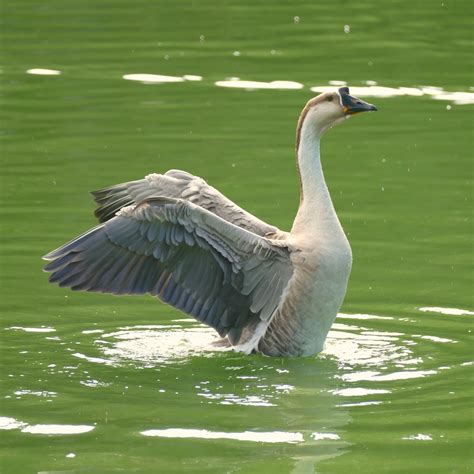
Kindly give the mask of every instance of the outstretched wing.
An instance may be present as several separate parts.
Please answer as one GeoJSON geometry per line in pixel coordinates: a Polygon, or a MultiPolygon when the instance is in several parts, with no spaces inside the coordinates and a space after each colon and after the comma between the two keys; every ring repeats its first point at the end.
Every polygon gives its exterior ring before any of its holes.
{"type": "Polygon", "coordinates": [[[232,344],[243,344],[260,321],[268,322],[276,308],[293,272],[288,248],[279,242],[275,242],[238,227],[208,211],[185,200],[153,197],[136,206],[123,208],[116,216],[45,256],[49,261],[44,270],[52,273],[49,281],[78,290],[96,291],[117,294],[151,294],[216,329],[221,336],[227,335],[232,344]]]}
{"type": "Polygon", "coordinates": [[[94,199],[98,205],[95,214],[100,222],[105,222],[113,217],[123,207],[130,205],[136,205],[153,196],[160,196],[181,199],[191,202],[217,215],[227,221],[261,236],[279,231],[276,227],[269,225],[242,209],[214,188],[210,186],[202,179],[180,170],[170,170],[163,175],[159,174],[150,174],[143,179],[120,184],[92,192],[94,199]]]}

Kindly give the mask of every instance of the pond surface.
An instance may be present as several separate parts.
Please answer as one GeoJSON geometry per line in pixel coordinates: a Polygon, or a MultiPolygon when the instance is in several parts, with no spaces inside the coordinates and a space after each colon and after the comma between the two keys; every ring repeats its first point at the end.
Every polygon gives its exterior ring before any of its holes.
{"type": "Polygon", "coordinates": [[[199,1],[4,1],[1,70],[1,306],[1,471],[6,473],[53,472],[255,472],[264,473],[419,472],[472,473],[472,229],[472,3],[467,1],[411,2],[341,1],[327,2],[199,1]],[[327,181],[355,258],[347,297],[322,353],[310,358],[284,359],[207,350],[214,332],[151,298],[76,293],[48,284],[40,256],[95,224],[89,191],[177,167],[201,176],[249,211],[282,228],[290,229],[298,204],[298,184],[294,164],[294,129],[301,106],[317,92],[346,83],[380,108],[378,113],[356,117],[326,134],[321,151],[327,181]]]}

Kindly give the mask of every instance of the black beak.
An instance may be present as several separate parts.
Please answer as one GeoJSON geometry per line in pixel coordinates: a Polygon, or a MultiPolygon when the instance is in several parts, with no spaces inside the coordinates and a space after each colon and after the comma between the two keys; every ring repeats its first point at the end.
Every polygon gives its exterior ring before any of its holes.
{"type": "Polygon", "coordinates": [[[343,87],[338,90],[341,97],[341,100],[344,112],[348,115],[352,115],[357,113],[371,111],[377,111],[377,107],[371,104],[350,95],[348,87],[343,87]]]}

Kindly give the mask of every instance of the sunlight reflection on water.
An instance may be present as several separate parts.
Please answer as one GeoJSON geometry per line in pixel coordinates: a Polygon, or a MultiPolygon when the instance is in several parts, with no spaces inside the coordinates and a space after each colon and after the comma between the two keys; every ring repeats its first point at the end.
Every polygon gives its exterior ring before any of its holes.
{"type": "Polygon", "coordinates": [[[190,438],[213,439],[229,439],[241,441],[248,441],[264,443],[299,443],[304,441],[303,434],[296,432],[284,432],[280,431],[266,432],[256,432],[252,431],[236,432],[218,432],[201,429],[189,429],[169,428],[167,429],[154,429],[142,431],[141,434],[145,436],[172,438],[190,438]]]}
{"type": "Polygon", "coordinates": [[[23,422],[11,417],[0,417],[0,430],[7,430],[20,429],[23,433],[53,435],[66,435],[81,434],[89,432],[95,429],[95,426],[87,425],[52,424],[42,424],[28,425],[28,423],[23,422]]]}
{"type": "Polygon", "coordinates": [[[20,330],[25,332],[38,333],[45,333],[54,332],[57,330],[56,329],[49,327],[29,327],[13,326],[5,329],[14,330],[20,330]]]}
{"type": "MultiPolygon", "coordinates": [[[[408,335],[399,331],[370,330],[367,326],[357,325],[358,321],[393,319],[386,316],[355,314],[340,314],[328,336],[322,356],[331,356],[341,368],[352,371],[344,380],[350,381],[365,380],[390,380],[419,377],[433,374],[437,371],[414,371],[415,367],[423,363],[423,359],[413,353],[420,339],[438,344],[457,343],[453,340],[422,334],[408,335]],[[399,370],[391,373],[369,372],[352,372],[357,367],[372,368],[385,370],[388,363],[399,370]],[[342,323],[341,321],[350,319],[352,324],[342,323]]],[[[198,356],[212,357],[215,352],[230,351],[225,347],[218,347],[214,344],[220,339],[212,329],[188,319],[180,319],[169,325],[142,325],[121,327],[118,331],[101,334],[96,343],[106,358],[93,357],[77,352],[72,356],[92,362],[110,365],[126,361],[135,361],[151,367],[157,364],[168,364],[198,356]]],[[[267,405],[271,403],[268,399],[244,399],[228,394],[214,394],[203,389],[198,395],[227,404],[256,404],[267,405]]],[[[255,378],[253,374],[245,375],[239,377],[255,378]]]]}
{"type": "Polygon", "coordinates": [[[222,351],[228,349],[212,347],[212,343],[220,339],[213,329],[204,326],[190,327],[185,328],[175,325],[165,326],[159,325],[142,327],[144,326],[122,328],[118,331],[100,335],[107,341],[102,341],[102,349],[104,354],[115,360],[127,359],[149,363],[170,363],[177,360],[212,351],[222,351]]]}
{"type": "Polygon", "coordinates": [[[440,313],[440,314],[457,316],[468,315],[474,315],[474,312],[468,310],[456,308],[434,307],[421,307],[420,306],[419,311],[426,312],[440,313]]]}
{"type": "Polygon", "coordinates": [[[251,90],[262,89],[272,89],[276,90],[281,89],[281,90],[288,89],[302,89],[304,86],[300,83],[292,81],[282,81],[282,80],[267,82],[250,81],[233,78],[233,79],[214,82],[216,86],[221,87],[235,88],[251,90]]]}
{"type": "MultiPolygon", "coordinates": [[[[170,366],[180,367],[196,358],[220,359],[229,375],[215,380],[208,377],[198,378],[187,390],[187,395],[207,405],[226,406],[258,407],[269,412],[277,408],[282,409],[296,396],[318,397],[319,403],[342,409],[390,404],[395,387],[400,387],[399,381],[431,377],[443,370],[452,369],[446,363],[441,367],[429,365],[429,359],[418,352],[418,345],[426,346],[427,342],[438,348],[447,348],[459,341],[419,333],[413,335],[411,323],[403,318],[365,314],[340,314],[328,336],[324,351],[312,358],[303,358],[295,367],[291,359],[245,356],[231,352],[229,357],[218,354],[232,350],[214,345],[220,339],[214,330],[188,318],[175,319],[168,324],[123,325],[114,330],[95,329],[84,327],[80,332],[84,348],[95,346],[100,352],[76,351],[77,340],[67,349],[71,357],[82,362],[76,367],[67,368],[69,372],[84,371],[79,384],[91,390],[102,390],[115,385],[109,379],[89,373],[88,363],[117,368],[131,363],[138,367],[161,370],[170,366]],[[311,366],[312,379],[315,371],[319,371],[320,382],[307,387],[301,384],[307,362],[311,366]],[[388,324],[390,329],[384,332],[383,327],[388,324]]],[[[4,429],[21,428],[30,433],[40,433],[42,429],[11,420],[4,423],[4,429]]],[[[155,395],[167,397],[181,396],[178,392],[160,381],[155,389],[155,395]]],[[[171,437],[172,430],[147,430],[147,436],[171,437]]],[[[23,389],[20,396],[35,395],[44,397],[44,393],[23,389]]],[[[52,374],[59,369],[55,364],[49,364],[48,369],[52,374]]],[[[185,436],[186,427],[176,428],[168,425],[160,428],[182,430],[185,436]]],[[[324,438],[310,438],[305,430],[304,440],[324,438]]],[[[28,337],[46,337],[40,334],[32,334],[28,337]]]]}
{"type": "Polygon", "coordinates": [[[41,68],[31,68],[33,69],[29,69],[26,71],[28,74],[37,75],[60,75],[62,71],[57,70],[41,68]]]}
{"type": "Polygon", "coordinates": [[[126,74],[121,77],[126,80],[136,81],[140,82],[144,84],[155,84],[172,83],[190,81],[201,81],[203,77],[195,75],[173,76],[162,75],[154,74],[126,74]]]}
{"type": "MultiPolygon", "coordinates": [[[[474,91],[447,91],[440,87],[434,86],[407,86],[391,87],[378,85],[376,81],[366,80],[364,86],[350,85],[351,93],[356,96],[364,97],[385,98],[407,96],[416,97],[427,96],[437,100],[449,101],[459,105],[474,104],[474,91]]],[[[213,82],[215,86],[227,88],[235,88],[247,90],[297,90],[305,88],[304,84],[295,81],[285,80],[262,81],[242,80],[236,76],[213,82]]],[[[202,81],[203,77],[198,75],[188,74],[181,76],[175,76],[147,73],[131,73],[122,75],[122,79],[139,82],[143,84],[155,84],[178,83],[202,81]]],[[[347,85],[346,81],[330,80],[327,85],[319,85],[310,87],[311,91],[318,93],[333,91],[335,87],[347,85]]],[[[45,76],[60,75],[62,71],[43,68],[34,68],[26,70],[28,74],[45,76]]]]}

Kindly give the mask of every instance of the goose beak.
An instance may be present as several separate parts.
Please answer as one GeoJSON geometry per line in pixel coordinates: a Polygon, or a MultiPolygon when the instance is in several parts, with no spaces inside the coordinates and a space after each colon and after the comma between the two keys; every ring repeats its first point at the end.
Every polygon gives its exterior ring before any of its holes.
{"type": "Polygon", "coordinates": [[[377,107],[371,104],[350,95],[348,87],[342,87],[338,91],[341,98],[341,103],[343,110],[346,115],[351,115],[362,112],[377,111],[377,107]]]}

